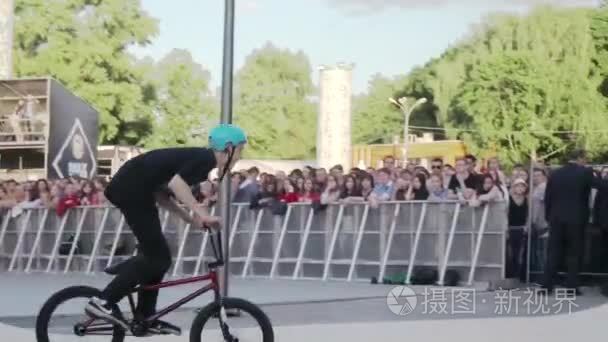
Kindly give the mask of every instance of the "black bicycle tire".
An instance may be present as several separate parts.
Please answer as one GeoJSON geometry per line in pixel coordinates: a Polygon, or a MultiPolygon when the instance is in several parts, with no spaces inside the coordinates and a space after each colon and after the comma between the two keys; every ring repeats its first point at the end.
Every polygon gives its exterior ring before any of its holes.
{"type": "MultiPolygon", "coordinates": [[[[88,298],[100,295],[101,291],[95,288],[86,286],[72,286],[61,290],[52,295],[45,303],[40,310],[36,319],[36,336],[37,342],[50,342],[48,334],[48,324],[54,312],[59,305],[71,299],[78,298],[88,298]]],[[[111,342],[123,342],[126,335],[125,331],[119,327],[115,327],[111,342]]]]}
{"type": "MultiPolygon", "coordinates": [[[[224,309],[235,309],[247,313],[253,317],[261,328],[263,337],[263,342],[274,342],[274,332],[269,318],[258,306],[246,300],[238,298],[223,298],[224,309]]],[[[220,308],[219,303],[215,302],[202,308],[193,321],[190,332],[190,342],[202,342],[202,332],[207,321],[212,318],[218,313],[220,308]]]]}

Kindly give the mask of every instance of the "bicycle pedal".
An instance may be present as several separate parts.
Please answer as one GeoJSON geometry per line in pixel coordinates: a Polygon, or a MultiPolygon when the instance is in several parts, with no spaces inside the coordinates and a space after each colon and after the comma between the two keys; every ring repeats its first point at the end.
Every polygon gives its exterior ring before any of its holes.
{"type": "Polygon", "coordinates": [[[152,327],[148,328],[148,333],[150,333],[154,335],[168,335],[181,336],[182,332],[180,328],[171,324],[166,322],[162,322],[162,326],[158,327],[152,327]]]}
{"type": "Polygon", "coordinates": [[[181,336],[181,331],[179,332],[172,332],[164,330],[153,329],[149,329],[145,336],[149,337],[150,336],[169,336],[167,335],[181,336]]]}

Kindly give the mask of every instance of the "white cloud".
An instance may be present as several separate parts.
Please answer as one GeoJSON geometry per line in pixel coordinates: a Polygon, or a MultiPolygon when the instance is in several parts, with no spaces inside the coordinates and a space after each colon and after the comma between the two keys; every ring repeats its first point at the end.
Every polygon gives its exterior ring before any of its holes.
{"type": "Polygon", "coordinates": [[[361,14],[373,12],[377,12],[394,8],[430,8],[444,5],[453,4],[457,1],[462,5],[486,5],[490,4],[497,5],[536,5],[547,4],[551,5],[575,7],[580,6],[589,7],[598,6],[599,0],[326,0],[331,5],[352,14],[361,14]]]}

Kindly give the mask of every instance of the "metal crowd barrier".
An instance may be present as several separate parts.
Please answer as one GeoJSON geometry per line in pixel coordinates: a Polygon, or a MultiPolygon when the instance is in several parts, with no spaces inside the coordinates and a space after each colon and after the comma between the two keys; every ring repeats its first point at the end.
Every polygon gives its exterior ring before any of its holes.
{"type": "MultiPolygon", "coordinates": [[[[442,285],[447,269],[457,270],[465,283],[496,280],[504,278],[505,236],[507,221],[505,203],[495,203],[475,209],[455,202],[385,202],[376,209],[367,204],[333,204],[322,210],[315,210],[309,205],[291,204],[284,215],[274,215],[270,209],[250,210],[248,204],[233,204],[231,233],[229,237],[231,273],[236,276],[253,277],[358,281],[406,272],[408,284],[416,267],[436,268],[442,285]]],[[[0,270],[12,272],[81,272],[90,274],[101,271],[107,266],[136,254],[136,242],[120,212],[114,207],[80,207],[69,210],[63,217],[57,217],[54,211],[45,209],[28,209],[15,216],[7,212],[3,216],[0,232],[0,270]]],[[[172,267],[168,273],[173,276],[196,275],[205,271],[205,262],[211,260],[212,253],[208,233],[193,227],[166,211],[160,211],[162,227],[174,255],[172,267]]]]}
{"type": "Polygon", "coordinates": [[[14,116],[11,118],[6,119],[6,116],[0,116],[0,143],[7,142],[13,142],[17,143],[28,142],[39,142],[44,141],[45,137],[46,123],[43,119],[35,118],[37,119],[24,119],[14,116]]]}

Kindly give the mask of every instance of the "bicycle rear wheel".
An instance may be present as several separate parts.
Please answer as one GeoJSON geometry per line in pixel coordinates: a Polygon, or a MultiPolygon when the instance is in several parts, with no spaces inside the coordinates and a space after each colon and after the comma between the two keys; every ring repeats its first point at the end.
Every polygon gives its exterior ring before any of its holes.
{"type": "Polygon", "coordinates": [[[222,341],[257,342],[274,342],[274,332],[270,321],[266,314],[256,305],[243,299],[235,298],[223,298],[223,307],[227,310],[238,310],[242,317],[231,318],[223,322],[227,324],[229,335],[239,339],[231,341],[223,336],[226,331],[222,331],[220,324],[220,308],[219,304],[215,302],[208,305],[201,310],[195,318],[192,325],[190,333],[190,342],[222,341]],[[246,321],[247,315],[253,320],[246,321]]]}
{"type": "MultiPolygon", "coordinates": [[[[126,334],[124,330],[120,327],[109,324],[102,321],[89,318],[84,312],[84,308],[86,303],[91,297],[100,295],[100,291],[94,288],[85,286],[75,286],[66,288],[56,293],[48,299],[41,309],[37,317],[36,324],[36,334],[37,342],[101,341],[105,340],[100,335],[109,337],[106,340],[113,342],[123,342],[126,334]]],[[[118,306],[113,309],[118,312],[118,306]]]]}

